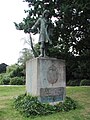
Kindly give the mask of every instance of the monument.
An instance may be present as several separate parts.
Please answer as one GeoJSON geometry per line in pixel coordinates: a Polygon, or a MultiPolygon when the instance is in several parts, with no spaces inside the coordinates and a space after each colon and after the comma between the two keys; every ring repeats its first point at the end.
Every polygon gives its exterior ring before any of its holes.
{"type": "Polygon", "coordinates": [[[65,61],[60,59],[53,58],[47,57],[46,52],[47,54],[47,43],[52,44],[52,42],[49,37],[50,33],[50,29],[49,24],[50,26],[49,14],[50,14],[48,10],[45,10],[42,15],[43,16],[39,18],[35,24],[31,29],[30,32],[37,28],[39,25],[40,29],[39,43],[40,45],[40,56],[36,58],[30,60],[26,62],[26,88],[27,94],[34,95],[32,96],[37,96],[39,101],[43,102],[44,103],[51,103],[53,104],[62,101],[64,101],[66,92],[65,93],[66,85],[66,78],[65,65],[65,61]]]}

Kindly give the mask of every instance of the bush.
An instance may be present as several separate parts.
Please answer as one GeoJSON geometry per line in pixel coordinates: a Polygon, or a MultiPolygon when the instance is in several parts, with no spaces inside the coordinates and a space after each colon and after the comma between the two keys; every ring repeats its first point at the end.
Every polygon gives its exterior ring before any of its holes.
{"type": "Polygon", "coordinates": [[[60,102],[59,104],[53,106],[51,105],[46,103],[42,103],[38,101],[37,97],[33,97],[29,95],[28,95],[24,94],[26,95],[21,95],[16,98],[15,97],[14,105],[17,110],[21,112],[19,113],[21,113],[28,117],[31,116],[41,115],[45,115],[55,113],[61,111],[68,111],[76,108],[77,107],[76,102],[69,97],[66,97],[66,98],[64,102],[60,102]]]}
{"type": "Polygon", "coordinates": [[[12,65],[7,67],[6,72],[11,78],[16,77],[20,77],[25,76],[24,72],[22,71],[24,70],[23,66],[20,66],[16,64],[14,64],[12,65]]]}
{"type": "Polygon", "coordinates": [[[90,80],[83,79],[85,80],[81,80],[80,85],[81,86],[90,86],[90,80]]]}
{"type": "Polygon", "coordinates": [[[1,75],[0,73],[0,86],[2,83],[2,81],[4,74],[3,72],[1,75]]]}
{"type": "Polygon", "coordinates": [[[0,84],[3,85],[10,85],[8,84],[13,85],[24,85],[25,84],[25,80],[24,77],[15,77],[11,78],[9,74],[3,73],[1,74],[0,75],[0,84]]]}
{"type": "Polygon", "coordinates": [[[25,83],[25,81],[23,77],[14,77],[10,79],[10,85],[24,85],[25,83]]]}
{"type": "Polygon", "coordinates": [[[70,80],[67,82],[67,86],[79,86],[80,85],[80,81],[78,80],[70,80]]]}
{"type": "Polygon", "coordinates": [[[10,77],[8,75],[4,75],[2,78],[1,83],[3,85],[9,85],[10,81],[10,77]]]}

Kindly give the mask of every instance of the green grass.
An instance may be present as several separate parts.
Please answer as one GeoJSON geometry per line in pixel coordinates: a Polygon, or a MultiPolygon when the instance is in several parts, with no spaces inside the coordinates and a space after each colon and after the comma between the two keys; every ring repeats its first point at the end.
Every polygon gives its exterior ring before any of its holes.
{"type": "Polygon", "coordinates": [[[25,86],[0,86],[0,120],[90,120],[90,87],[67,87],[66,92],[67,90],[67,96],[68,96],[77,101],[78,101],[78,108],[75,110],[74,110],[67,112],[60,112],[55,114],[44,116],[38,116],[34,118],[26,118],[19,113],[19,112],[14,109],[12,105],[13,103],[13,98],[21,94],[25,93],[25,86]]]}

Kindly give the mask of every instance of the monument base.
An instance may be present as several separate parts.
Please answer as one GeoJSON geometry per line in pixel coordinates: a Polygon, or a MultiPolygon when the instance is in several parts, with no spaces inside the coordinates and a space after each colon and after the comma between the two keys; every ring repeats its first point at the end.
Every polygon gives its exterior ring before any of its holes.
{"type": "Polygon", "coordinates": [[[64,101],[66,90],[65,91],[66,87],[66,80],[65,65],[65,61],[60,59],[53,58],[49,58],[40,57],[36,58],[30,60],[26,62],[26,88],[27,94],[29,94],[33,96],[37,96],[39,100],[40,101],[44,103],[53,103],[57,102],[64,101]]]}

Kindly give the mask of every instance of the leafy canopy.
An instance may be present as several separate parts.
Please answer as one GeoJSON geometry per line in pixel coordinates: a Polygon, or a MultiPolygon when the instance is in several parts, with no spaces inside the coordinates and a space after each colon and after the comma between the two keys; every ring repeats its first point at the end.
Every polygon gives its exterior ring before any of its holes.
{"type": "MultiPolygon", "coordinates": [[[[27,17],[22,19],[24,20],[18,24],[16,22],[15,24],[16,28],[20,30],[24,30],[25,33],[29,33],[29,28],[31,28],[36,21],[45,9],[46,9],[50,10],[52,23],[54,20],[54,29],[52,41],[53,41],[53,49],[50,49],[51,53],[54,51],[54,56],[58,57],[58,54],[63,53],[61,54],[66,54],[70,52],[71,50],[72,54],[76,54],[80,55],[86,52],[90,49],[90,28],[90,0],[24,0],[24,2],[28,2],[28,5],[29,9],[24,11],[26,12],[24,13],[28,13],[27,17]],[[52,19],[53,18],[55,19],[52,19]]],[[[52,56],[52,54],[50,55],[52,56]]]]}

